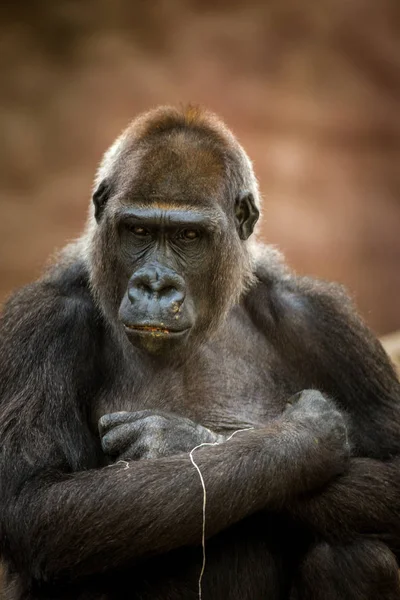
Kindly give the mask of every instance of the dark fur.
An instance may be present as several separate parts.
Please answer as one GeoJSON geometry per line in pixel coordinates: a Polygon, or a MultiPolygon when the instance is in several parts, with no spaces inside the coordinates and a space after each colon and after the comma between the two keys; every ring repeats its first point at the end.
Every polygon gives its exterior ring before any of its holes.
{"type": "MultiPolygon", "coordinates": [[[[0,323],[1,547],[9,572],[7,599],[123,599],[128,587],[132,598],[143,600],[195,600],[201,562],[202,488],[187,452],[203,441],[220,441],[220,445],[197,450],[196,459],[204,475],[207,491],[207,564],[203,585],[203,599],[394,600],[400,598],[396,557],[400,552],[400,384],[382,347],[358,317],[341,288],[292,274],[273,249],[257,247],[248,239],[258,215],[258,190],[248,158],[228,130],[213,116],[190,109],[187,113],[161,108],[136,120],[105,158],[96,181],[93,212],[85,235],[65,251],[42,279],[18,292],[7,304],[0,323]],[[184,278],[190,333],[174,346],[167,336],[128,339],[120,318],[131,318],[135,307],[126,300],[133,274],[150,268],[149,263],[168,267],[184,278]],[[168,218],[170,205],[191,208],[208,220],[212,233],[192,251],[141,250],[116,222],[121,207],[158,208],[168,218]],[[244,427],[255,427],[225,442],[228,433],[244,427]]],[[[150,314],[165,309],[146,294],[140,300],[150,314]]]]}

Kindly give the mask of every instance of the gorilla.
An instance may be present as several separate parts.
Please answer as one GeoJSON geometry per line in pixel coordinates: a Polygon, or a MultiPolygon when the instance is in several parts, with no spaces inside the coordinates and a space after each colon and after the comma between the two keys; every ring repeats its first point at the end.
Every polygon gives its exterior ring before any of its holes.
{"type": "Polygon", "coordinates": [[[260,212],[260,197],[251,162],[234,136],[216,116],[200,109],[161,107],[136,118],[106,153],[97,173],[88,224],[82,236],[64,249],[39,280],[16,293],[5,305],[0,324],[0,522],[1,556],[7,570],[6,600],[121,600],[221,600],[394,600],[400,598],[397,560],[400,554],[400,383],[381,345],[361,320],[341,287],[292,273],[276,249],[258,243],[253,234],[260,212]]]}

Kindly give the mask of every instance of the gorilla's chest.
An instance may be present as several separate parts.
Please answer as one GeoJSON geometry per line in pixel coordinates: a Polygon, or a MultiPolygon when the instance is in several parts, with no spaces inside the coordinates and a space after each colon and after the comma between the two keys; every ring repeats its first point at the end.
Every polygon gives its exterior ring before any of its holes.
{"type": "Polygon", "coordinates": [[[298,391],[293,374],[288,372],[288,368],[274,350],[272,345],[246,322],[239,321],[222,333],[220,337],[202,348],[195,358],[183,366],[147,369],[141,369],[141,377],[132,377],[132,381],[125,381],[123,388],[115,395],[112,389],[101,401],[97,418],[103,414],[120,410],[133,411],[148,409],[169,411],[189,418],[215,431],[228,430],[265,423],[282,412],[290,395],[298,391]]]}
{"type": "Polygon", "coordinates": [[[161,377],[153,381],[149,389],[150,394],[139,395],[138,401],[145,401],[147,405],[178,413],[215,431],[259,424],[279,414],[284,407],[283,396],[273,375],[268,368],[262,370],[256,362],[247,360],[245,356],[238,354],[222,353],[220,348],[209,348],[195,365],[186,367],[183,371],[171,374],[168,378],[161,377]]]}

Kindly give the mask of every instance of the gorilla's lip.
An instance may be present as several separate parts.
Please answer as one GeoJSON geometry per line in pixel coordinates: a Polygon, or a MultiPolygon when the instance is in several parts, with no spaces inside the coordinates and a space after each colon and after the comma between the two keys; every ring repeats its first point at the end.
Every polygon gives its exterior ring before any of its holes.
{"type": "Polygon", "coordinates": [[[151,325],[127,325],[128,328],[131,329],[146,331],[153,332],[162,332],[169,333],[170,329],[161,326],[151,325]]]}
{"type": "Polygon", "coordinates": [[[191,327],[187,327],[179,330],[166,327],[160,324],[124,324],[125,329],[129,332],[136,332],[141,334],[150,335],[157,336],[155,337],[162,336],[179,335],[184,333],[188,331],[191,327]]]}

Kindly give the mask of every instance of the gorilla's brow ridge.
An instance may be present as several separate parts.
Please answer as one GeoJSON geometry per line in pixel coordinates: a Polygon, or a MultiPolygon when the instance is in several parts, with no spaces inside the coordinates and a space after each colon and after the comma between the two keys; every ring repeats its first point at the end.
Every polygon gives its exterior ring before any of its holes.
{"type": "Polygon", "coordinates": [[[218,207],[213,207],[195,206],[191,204],[168,203],[160,202],[152,203],[140,201],[140,203],[130,204],[126,204],[116,212],[116,217],[120,220],[128,219],[130,218],[139,220],[154,219],[165,219],[165,210],[169,213],[172,221],[181,221],[183,225],[187,222],[202,224],[206,221],[206,225],[213,229],[219,229],[222,225],[226,223],[226,214],[218,207]]]}

